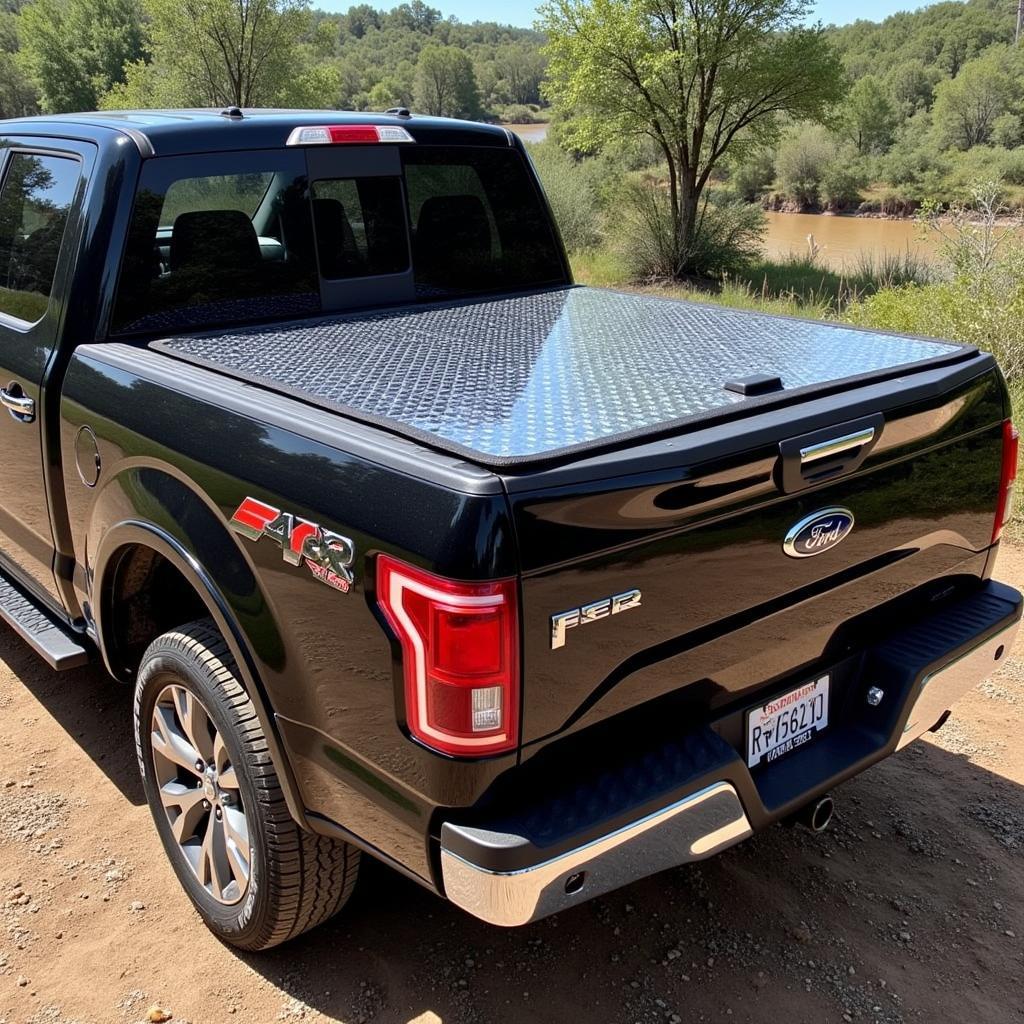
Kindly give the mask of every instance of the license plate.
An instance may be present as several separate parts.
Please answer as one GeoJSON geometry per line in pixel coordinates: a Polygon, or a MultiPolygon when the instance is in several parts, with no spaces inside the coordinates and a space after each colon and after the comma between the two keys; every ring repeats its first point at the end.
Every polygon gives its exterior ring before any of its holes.
{"type": "Polygon", "coordinates": [[[747,753],[748,767],[753,767],[764,761],[769,763],[807,743],[826,727],[828,722],[830,676],[825,675],[774,698],[764,705],[750,710],[747,716],[747,753]]]}

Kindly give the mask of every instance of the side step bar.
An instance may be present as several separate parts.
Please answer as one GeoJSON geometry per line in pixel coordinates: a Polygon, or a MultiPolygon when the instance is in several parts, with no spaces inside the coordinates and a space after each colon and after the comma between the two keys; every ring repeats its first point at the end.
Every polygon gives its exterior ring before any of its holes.
{"type": "Polygon", "coordinates": [[[90,658],[88,649],[81,644],[68,627],[60,625],[2,574],[0,574],[0,617],[54,669],[60,671],[72,669],[87,664],[90,658]]]}

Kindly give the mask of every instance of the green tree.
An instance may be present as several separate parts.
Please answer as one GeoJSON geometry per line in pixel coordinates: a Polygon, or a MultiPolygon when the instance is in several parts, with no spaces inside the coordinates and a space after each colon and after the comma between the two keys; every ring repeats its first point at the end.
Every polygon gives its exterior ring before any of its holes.
{"type": "Polygon", "coordinates": [[[670,0],[552,0],[539,10],[549,41],[548,93],[558,106],[574,112],[566,131],[573,145],[591,150],[622,136],[654,139],[667,165],[676,274],[687,272],[695,258],[702,196],[712,172],[728,152],[774,143],[784,118],[820,120],[844,92],[841,67],[820,29],[801,27],[809,6],[802,0],[689,0],[683,8],[670,0]]]}
{"type": "Polygon", "coordinates": [[[126,67],[126,83],[113,89],[103,100],[103,106],[222,105],[254,106],[286,103],[304,98],[308,85],[304,78],[306,71],[299,46],[309,26],[308,0],[143,0],[151,40],[152,60],[148,63],[138,61],[126,67]]]}
{"type": "Polygon", "coordinates": [[[113,86],[123,81],[125,64],[140,59],[144,52],[142,14],[138,0],[34,0],[23,8],[19,18],[20,61],[39,89],[43,109],[50,112],[94,110],[101,96],[113,86]]]}
{"type": "Polygon", "coordinates": [[[495,91],[500,93],[504,102],[515,104],[539,103],[541,98],[541,84],[545,74],[546,63],[537,46],[528,40],[500,48],[495,58],[494,67],[497,79],[495,91]]]}
{"type": "Polygon", "coordinates": [[[890,93],[904,117],[910,117],[916,110],[930,107],[933,98],[934,78],[922,60],[912,59],[897,64],[891,71],[887,78],[890,93]]]}
{"type": "Polygon", "coordinates": [[[38,112],[38,94],[34,83],[26,72],[19,56],[18,17],[15,12],[3,11],[0,15],[0,117],[7,118],[31,115],[38,112]]]}
{"type": "Polygon", "coordinates": [[[479,106],[479,95],[472,61],[464,51],[455,47],[430,44],[421,51],[416,67],[415,92],[415,105],[421,112],[436,116],[459,117],[471,117],[477,114],[479,106]]]}
{"type": "Polygon", "coordinates": [[[363,38],[370,29],[379,29],[380,25],[379,13],[370,4],[362,4],[350,7],[341,20],[341,35],[350,35],[358,39],[363,38]]]}
{"type": "Polygon", "coordinates": [[[880,81],[872,75],[866,75],[854,83],[843,107],[842,120],[846,134],[861,155],[886,152],[891,145],[896,127],[896,116],[895,111],[880,81]]]}
{"type": "Polygon", "coordinates": [[[805,124],[794,127],[779,146],[775,164],[780,183],[786,194],[802,209],[816,207],[821,197],[822,184],[830,167],[837,157],[837,147],[835,141],[825,128],[819,125],[805,124]]]}
{"type": "Polygon", "coordinates": [[[1020,97],[1023,83],[1020,71],[1020,59],[1005,46],[992,46],[980,57],[965,64],[956,78],[942,82],[936,88],[933,119],[942,141],[962,149],[990,142],[997,119],[1011,109],[1020,97]]]}

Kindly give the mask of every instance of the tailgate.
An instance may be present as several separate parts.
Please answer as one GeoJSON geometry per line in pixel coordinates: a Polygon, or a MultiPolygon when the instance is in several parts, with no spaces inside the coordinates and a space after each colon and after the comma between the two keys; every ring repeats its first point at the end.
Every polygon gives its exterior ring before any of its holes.
{"type": "Polygon", "coordinates": [[[857,649],[882,627],[922,614],[935,603],[976,586],[986,572],[999,481],[1005,388],[990,356],[976,356],[957,366],[931,369],[686,434],[536,474],[505,476],[518,532],[523,571],[524,694],[523,741],[526,746],[643,707],[668,710],[694,726],[734,704],[750,704],[758,691],[857,649]],[[793,537],[800,524],[819,513],[827,517],[793,537]]]}

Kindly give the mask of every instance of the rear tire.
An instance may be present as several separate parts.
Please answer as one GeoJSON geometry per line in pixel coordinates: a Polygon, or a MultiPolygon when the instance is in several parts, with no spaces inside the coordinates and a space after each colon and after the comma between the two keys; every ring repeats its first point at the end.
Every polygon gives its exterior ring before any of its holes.
{"type": "Polygon", "coordinates": [[[138,675],[134,708],[136,749],[145,792],[163,846],[180,881],[206,925],[223,941],[245,950],[264,950],[289,940],[334,916],[349,899],[358,873],[360,851],[349,844],[305,831],[291,817],[253,704],[239,680],[230,652],[212,620],[203,618],[158,637],[145,652],[138,675]]]}

